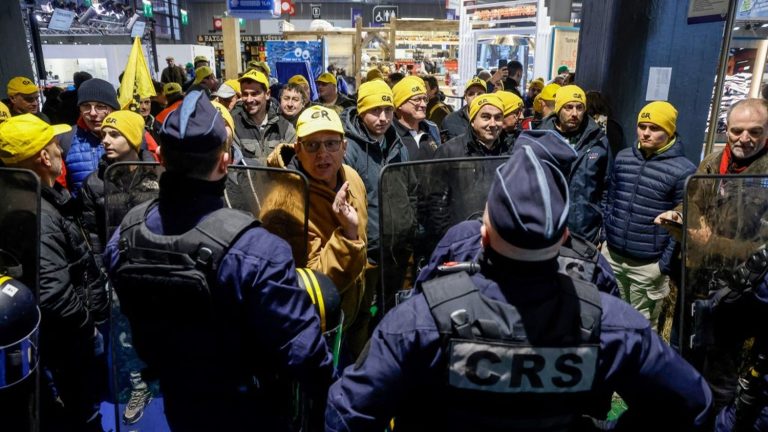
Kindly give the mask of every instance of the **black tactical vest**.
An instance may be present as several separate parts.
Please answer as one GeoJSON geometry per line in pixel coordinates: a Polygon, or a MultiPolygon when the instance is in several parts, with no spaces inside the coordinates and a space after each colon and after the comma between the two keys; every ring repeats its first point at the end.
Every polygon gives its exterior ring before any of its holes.
{"type": "Polygon", "coordinates": [[[446,367],[441,390],[435,392],[435,399],[424,402],[424,410],[406,410],[407,414],[395,420],[395,430],[486,431],[564,431],[572,429],[583,411],[585,395],[591,391],[596,371],[600,336],[601,305],[598,289],[592,284],[559,273],[560,294],[557,305],[557,322],[538,323],[524,322],[517,308],[510,304],[493,300],[481,294],[468,275],[462,272],[443,277],[424,283],[423,292],[441,335],[446,367]],[[526,330],[529,325],[546,325],[547,343],[534,345],[529,341],[526,330]],[[427,412],[440,413],[431,416],[427,412]]]}
{"type": "Polygon", "coordinates": [[[251,215],[236,210],[224,208],[211,213],[193,229],[181,235],[159,235],[150,231],[145,222],[147,214],[156,201],[151,201],[133,208],[125,217],[120,227],[120,257],[114,282],[121,309],[131,323],[133,344],[142,360],[147,363],[150,372],[160,378],[162,386],[181,391],[187,387],[199,393],[203,382],[212,391],[229,391],[239,386],[253,374],[254,354],[248,350],[254,342],[246,343],[244,315],[235,293],[222,292],[216,281],[220,262],[230,246],[247,229],[258,224],[251,215]]]}
{"type": "Polygon", "coordinates": [[[558,261],[560,272],[567,274],[572,277],[580,279],[589,282],[594,282],[594,275],[598,262],[600,252],[592,243],[577,235],[570,233],[568,242],[561,247],[558,261]]]}

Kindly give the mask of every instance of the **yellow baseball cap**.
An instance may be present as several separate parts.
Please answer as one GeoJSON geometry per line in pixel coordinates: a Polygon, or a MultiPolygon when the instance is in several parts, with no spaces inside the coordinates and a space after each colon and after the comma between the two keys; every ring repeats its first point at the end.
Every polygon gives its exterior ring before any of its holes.
{"type": "Polygon", "coordinates": [[[676,130],[676,123],[678,112],[673,105],[665,101],[654,101],[642,108],[638,115],[637,124],[644,123],[652,123],[662,128],[667,134],[671,138],[674,134],[676,130]]]}
{"type": "Polygon", "coordinates": [[[426,94],[426,87],[422,79],[413,75],[409,75],[404,78],[395,85],[392,89],[395,109],[401,106],[412,97],[421,94],[426,94]]]}
{"type": "Polygon", "coordinates": [[[234,79],[229,79],[223,83],[234,89],[238,96],[241,92],[240,82],[238,80],[234,79]]]}
{"type": "Polygon", "coordinates": [[[554,110],[557,114],[565,104],[572,102],[579,102],[583,104],[586,110],[587,102],[585,92],[579,87],[575,85],[568,85],[557,90],[555,97],[555,108],[554,110]]]}
{"type": "Polygon", "coordinates": [[[166,95],[170,95],[180,93],[182,92],[182,87],[178,83],[172,82],[174,83],[166,83],[163,87],[163,94],[166,95]]]}
{"type": "Polygon", "coordinates": [[[11,117],[11,114],[9,109],[4,103],[0,102],[0,123],[1,123],[7,120],[11,117]]]}
{"type": "Polygon", "coordinates": [[[357,105],[358,115],[362,114],[374,108],[385,106],[394,107],[393,100],[393,92],[384,80],[374,79],[374,80],[365,82],[359,87],[358,94],[357,105]]]}
{"type": "Polygon", "coordinates": [[[132,111],[124,110],[111,112],[103,121],[102,128],[106,127],[110,127],[119,131],[136,150],[141,146],[145,125],[144,118],[139,114],[132,111]]]}
{"type": "Polygon", "coordinates": [[[301,85],[305,85],[309,86],[309,82],[307,80],[303,75],[293,75],[288,81],[288,83],[293,84],[301,85]]]}
{"type": "Polygon", "coordinates": [[[230,112],[223,105],[215,101],[211,101],[212,105],[219,111],[223,118],[227,126],[229,126],[233,133],[235,132],[235,126],[233,118],[230,112]]]}
{"type": "Polygon", "coordinates": [[[483,90],[487,92],[487,83],[483,79],[476,77],[475,77],[471,79],[465,84],[464,92],[466,93],[466,92],[470,87],[474,86],[478,86],[482,87],[483,90]]]}
{"type": "Polygon", "coordinates": [[[537,78],[529,82],[528,88],[536,88],[540,90],[545,86],[543,78],[537,78]]]}
{"type": "Polygon", "coordinates": [[[269,88],[269,81],[267,77],[261,72],[254,69],[249,71],[239,78],[238,81],[242,84],[245,80],[254,81],[263,85],[266,92],[269,88]]]}
{"type": "Polygon", "coordinates": [[[469,111],[469,118],[471,122],[483,106],[488,105],[494,106],[503,112],[504,110],[504,104],[500,98],[494,93],[492,94],[487,94],[480,96],[476,97],[470,104],[469,111]]]}
{"type": "Polygon", "coordinates": [[[207,66],[203,66],[196,69],[195,70],[195,79],[193,83],[194,84],[199,84],[204,79],[211,75],[213,75],[213,72],[211,68],[207,66]]]}
{"type": "Polygon", "coordinates": [[[544,87],[539,95],[540,99],[544,101],[555,101],[555,95],[557,91],[561,86],[555,83],[552,83],[545,86],[544,87]]]}
{"type": "Polygon", "coordinates": [[[30,94],[37,93],[40,89],[35,85],[34,81],[28,78],[19,76],[13,78],[8,82],[7,89],[7,95],[12,96],[18,94],[30,94]]]}
{"type": "Polygon", "coordinates": [[[0,124],[0,159],[6,165],[18,163],[36,155],[41,150],[47,146],[56,135],[68,132],[72,129],[69,125],[64,124],[50,125],[33,114],[24,114],[11,118],[0,124]]]}
{"type": "Polygon", "coordinates": [[[539,94],[534,98],[533,103],[533,109],[535,113],[543,114],[543,109],[542,104],[544,103],[541,99],[541,94],[539,94]]]}
{"type": "Polygon", "coordinates": [[[202,62],[206,62],[209,63],[209,59],[205,56],[201,55],[200,56],[196,56],[194,59],[194,63],[202,62]]]}
{"type": "Polygon", "coordinates": [[[522,99],[514,93],[506,91],[501,91],[494,93],[502,102],[504,107],[503,112],[504,116],[509,116],[513,111],[524,108],[524,103],[522,99]]]}
{"type": "Polygon", "coordinates": [[[337,84],[337,80],[335,76],[331,73],[327,72],[321,74],[317,77],[316,82],[320,82],[330,84],[336,85],[337,84]]]}
{"type": "Polygon", "coordinates": [[[298,118],[296,127],[297,133],[297,137],[302,138],[308,136],[317,132],[326,131],[336,132],[344,135],[344,131],[341,120],[338,115],[334,110],[320,106],[315,105],[308,108],[303,111],[298,118]]]}

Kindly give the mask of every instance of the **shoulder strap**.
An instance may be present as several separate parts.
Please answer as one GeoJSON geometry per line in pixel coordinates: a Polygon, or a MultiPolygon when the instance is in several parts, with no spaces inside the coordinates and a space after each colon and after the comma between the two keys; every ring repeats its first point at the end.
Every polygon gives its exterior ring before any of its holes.
{"type": "Polygon", "coordinates": [[[602,309],[599,291],[595,285],[590,282],[568,276],[567,274],[558,273],[561,288],[572,287],[576,296],[578,297],[580,304],[581,336],[583,342],[594,343],[599,343],[600,337],[600,328],[602,313],[602,309]]]}
{"type": "Polygon", "coordinates": [[[157,199],[153,199],[145,202],[134,207],[129,211],[123,219],[120,225],[120,235],[123,236],[129,231],[133,229],[142,223],[149,208],[157,202],[157,199]]]}
{"type": "Polygon", "coordinates": [[[431,280],[422,284],[424,295],[439,331],[443,335],[451,335],[456,331],[463,339],[474,339],[471,328],[472,323],[467,312],[467,307],[461,307],[469,302],[482,301],[478,290],[466,272],[459,272],[431,280]]]}
{"type": "MultiPolygon", "coordinates": [[[[209,257],[204,257],[198,256],[198,259],[210,259],[210,263],[215,266],[217,265],[226,252],[245,231],[250,228],[259,226],[260,222],[251,215],[243,211],[227,208],[221,208],[208,216],[196,226],[194,232],[197,234],[201,234],[211,240],[215,243],[215,249],[209,249],[211,253],[209,257]]],[[[188,233],[184,235],[194,235],[188,233]]]]}
{"type": "Polygon", "coordinates": [[[579,258],[596,263],[598,260],[598,256],[599,252],[594,244],[580,236],[570,233],[570,242],[569,242],[561,248],[561,255],[573,258],[579,258]]]}

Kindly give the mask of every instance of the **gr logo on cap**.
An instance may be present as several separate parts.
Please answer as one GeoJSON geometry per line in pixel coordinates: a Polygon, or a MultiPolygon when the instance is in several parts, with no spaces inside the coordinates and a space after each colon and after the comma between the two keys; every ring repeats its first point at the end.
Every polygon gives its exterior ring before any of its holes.
{"type": "Polygon", "coordinates": [[[337,113],[330,109],[320,106],[311,106],[302,112],[297,121],[297,138],[303,138],[318,132],[325,131],[336,132],[344,136],[344,131],[342,123],[337,113]]]}
{"type": "Polygon", "coordinates": [[[638,116],[637,123],[651,123],[656,125],[665,131],[670,138],[673,137],[676,131],[676,121],[678,113],[674,106],[665,101],[654,101],[642,108],[638,116]]]}
{"type": "Polygon", "coordinates": [[[357,103],[358,116],[372,109],[380,107],[394,107],[393,100],[393,93],[389,86],[382,80],[373,80],[362,84],[359,89],[357,103]]]}

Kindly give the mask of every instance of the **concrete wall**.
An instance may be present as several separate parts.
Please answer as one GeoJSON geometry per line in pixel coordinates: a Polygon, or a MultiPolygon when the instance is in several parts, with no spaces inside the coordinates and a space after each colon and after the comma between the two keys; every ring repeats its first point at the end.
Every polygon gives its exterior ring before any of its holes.
{"type": "Polygon", "coordinates": [[[579,49],[577,83],[586,90],[598,90],[608,97],[613,108],[614,119],[622,125],[629,146],[636,140],[635,126],[637,113],[647,103],[645,99],[650,67],[672,67],[672,74],[668,101],[676,107],[679,113],[677,127],[685,146],[686,155],[695,162],[700,161],[709,106],[711,102],[724,23],[687,24],[688,2],[663,0],[633,1],[611,0],[592,0],[583,3],[582,22],[579,49]]]}

